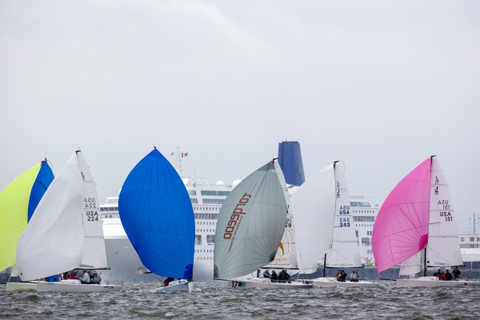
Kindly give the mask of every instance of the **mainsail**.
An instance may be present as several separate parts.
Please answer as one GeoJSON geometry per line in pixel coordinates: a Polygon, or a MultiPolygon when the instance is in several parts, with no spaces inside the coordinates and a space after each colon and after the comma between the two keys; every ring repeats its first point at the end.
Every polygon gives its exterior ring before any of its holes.
{"type": "Polygon", "coordinates": [[[18,240],[21,234],[34,212],[40,200],[49,186],[53,179],[53,173],[46,161],[42,161],[13,180],[0,194],[0,272],[16,263],[16,252],[18,240]]]}
{"type": "Polygon", "coordinates": [[[180,177],[173,167],[155,148],[136,165],[125,180],[119,198],[119,212],[122,223],[128,237],[146,268],[156,274],[161,276],[186,279],[193,279],[193,267],[195,232],[194,213],[188,193],[180,177]]]}
{"type": "Polygon", "coordinates": [[[427,266],[457,266],[463,264],[458,240],[457,227],[448,187],[442,170],[438,163],[438,159],[432,158],[431,175],[430,212],[430,223],[427,252],[427,266]]]}
{"type": "Polygon", "coordinates": [[[335,203],[335,209],[334,214],[335,218],[333,230],[333,241],[331,250],[327,253],[326,264],[327,267],[341,267],[345,268],[350,267],[360,267],[361,264],[358,240],[354,225],[353,217],[350,213],[350,199],[344,175],[337,162],[334,165],[336,198],[335,203]]]}
{"type": "Polygon", "coordinates": [[[317,271],[318,259],[328,251],[332,244],[335,206],[335,188],[334,167],[333,164],[326,167],[302,184],[291,197],[291,203],[295,218],[296,226],[296,242],[298,251],[299,267],[301,273],[312,273],[317,271]]]}
{"type": "Polygon", "coordinates": [[[81,266],[83,268],[99,269],[108,267],[103,229],[101,217],[99,214],[99,208],[98,197],[95,184],[89,168],[81,152],[78,152],[77,154],[80,171],[85,187],[85,192],[83,200],[83,213],[82,217],[83,221],[84,237],[84,251],[81,266]]]}
{"type": "Polygon", "coordinates": [[[78,164],[77,153],[75,153],[68,161],[46,191],[29,223],[23,232],[18,242],[17,253],[17,267],[22,280],[26,281],[38,279],[65,272],[80,266],[83,255],[84,241],[84,232],[82,226],[82,212],[85,188],[78,164]]]}
{"type": "Polygon", "coordinates": [[[287,206],[285,194],[285,183],[278,173],[278,162],[272,161],[263,166],[251,174],[232,190],[222,206],[217,223],[215,238],[214,261],[214,278],[226,279],[245,275],[255,271],[273,260],[284,232],[287,213],[287,206]]]}

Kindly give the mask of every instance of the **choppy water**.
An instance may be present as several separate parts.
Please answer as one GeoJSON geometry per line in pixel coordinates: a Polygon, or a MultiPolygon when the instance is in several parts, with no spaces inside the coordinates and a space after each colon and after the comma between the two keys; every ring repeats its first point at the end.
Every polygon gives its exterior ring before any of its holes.
{"type": "Polygon", "coordinates": [[[0,285],[0,319],[297,319],[480,319],[480,287],[448,288],[394,288],[394,282],[382,281],[378,288],[317,288],[298,290],[238,290],[226,289],[226,282],[204,283],[195,283],[194,293],[155,294],[156,285],[152,283],[136,284],[125,284],[122,291],[113,293],[88,293],[72,294],[27,292],[9,293],[5,292],[5,285],[0,285]]]}

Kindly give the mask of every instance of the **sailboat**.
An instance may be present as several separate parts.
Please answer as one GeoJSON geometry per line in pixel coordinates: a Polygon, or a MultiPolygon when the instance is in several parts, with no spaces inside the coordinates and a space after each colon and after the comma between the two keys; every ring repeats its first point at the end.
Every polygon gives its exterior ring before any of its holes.
{"type": "Polygon", "coordinates": [[[324,277],[311,280],[314,286],[329,287],[366,287],[378,285],[377,283],[360,280],[355,282],[345,281],[338,281],[336,277],[326,277],[326,268],[344,268],[361,267],[359,245],[354,227],[353,218],[350,214],[349,196],[343,172],[336,161],[306,181],[291,197],[291,202],[296,224],[296,238],[299,255],[299,265],[300,273],[309,274],[316,272],[319,258],[324,256],[324,277]]]}
{"type": "MultiPolygon", "coordinates": [[[[10,183],[0,194],[0,271],[13,265],[10,278],[18,276],[16,272],[16,254],[18,239],[32,216],[40,200],[49,186],[53,179],[53,173],[46,160],[45,160],[23,173],[10,183]]],[[[36,289],[36,283],[8,281],[6,285],[6,291],[27,290],[36,289]]]]}
{"type": "Polygon", "coordinates": [[[233,189],[222,206],[217,223],[215,238],[214,261],[214,279],[221,280],[228,280],[228,288],[238,288],[242,289],[257,288],[269,289],[274,288],[309,288],[313,285],[293,281],[287,282],[273,282],[268,278],[248,278],[248,274],[255,272],[260,268],[273,261],[276,254],[285,229],[285,223],[288,212],[288,193],[284,177],[280,167],[274,159],[252,173],[233,189]]]}
{"type": "Polygon", "coordinates": [[[372,247],[378,273],[402,263],[400,274],[410,278],[397,279],[396,283],[397,287],[429,287],[462,286],[469,284],[479,285],[478,281],[442,281],[433,276],[427,276],[427,267],[446,267],[463,265],[458,239],[456,223],[448,186],[441,168],[436,157],[432,156],[418,166],[400,181],[388,196],[380,209],[374,224],[372,239],[372,247]],[[424,276],[419,278],[411,278],[417,273],[421,271],[421,259],[423,259],[424,276]]]}
{"type": "MultiPolygon", "coordinates": [[[[278,163],[284,176],[288,192],[287,199],[289,204],[289,199],[291,196],[305,180],[300,145],[297,141],[283,141],[279,143],[278,152],[278,163]]],[[[274,259],[272,262],[262,268],[263,269],[290,270],[298,270],[298,263],[296,246],[295,241],[295,223],[292,210],[287,208],[288,212],[285,224],[285,228],[282,239],[274,259]]]]}
{"type": "Polygon", "coordinates": [[[193,269],[195,234],[195,225],[193,209],[186,187],[175,169],[163,156],[159,151],[155,148],[136,165],[129,174],[124,183],[119,196],[119,215],[126,233],[145,267],[154,274],[165,277],[179,279],[158,290],[163,292],[182,291],[191,292],[193,287],[193,269]]]}
{"type": "MultiPolygon", "coordinates": [[[[37,207],[34,214],[19,239],[16,254],[18,272],[22,281],[30,281],[45,278],[67,272],[76,268],[95,269],[102,269],[107,267],[105,247],[101,222],[98,212],[96,189],[89,169],[80,150],[76,151],[50,185],[37,207]]],[[[100,284],[81,284],[79,280],[73,279],[54,282],[38,281],[37,286],[37,291],[80,292],[103,292],[121,290],[120,286],[100,284]]]]}

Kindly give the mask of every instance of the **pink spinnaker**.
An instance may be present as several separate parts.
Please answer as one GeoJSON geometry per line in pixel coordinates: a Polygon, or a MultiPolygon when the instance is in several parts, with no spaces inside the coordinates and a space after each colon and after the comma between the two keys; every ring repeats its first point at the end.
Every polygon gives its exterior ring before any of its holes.
{"type": "Polygon", "coordinates": [[[372,247],[378,274],[383,271],[400,263],[424,249],[428,241],[430,201],[430,192],[431,158],[428,158],[400,181],[388,196],[380,209],[374,224],[372,239],[372,247]]]}

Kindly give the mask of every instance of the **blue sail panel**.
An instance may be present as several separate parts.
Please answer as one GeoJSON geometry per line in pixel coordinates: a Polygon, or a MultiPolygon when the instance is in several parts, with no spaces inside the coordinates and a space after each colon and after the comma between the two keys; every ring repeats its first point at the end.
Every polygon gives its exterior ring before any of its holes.
{"type": "Polygon", "coordinates": [[[50,185],[54,178],[53,172],[49,166],[46,161],[42,161],[41,167],[39,171],[36,179],[33,185],[31,190],[28,208],[28,220],[29,222],[37,206],[44,194],[47,189],[50,185]]]}
{"type": "Polygon", "coordinates": [[[161,154],[158,150],[154,149],[135,166],[126,179],[119,196],[119,212],[122,223],[128,237],[146,268],[158,275],[168,277],[187,279],[193,279],[193,265],[195,234],[195,225],[193,209],[188,193],[183,182],[174,168],[161,154]]]}
{"type": "Polygon", "coordinates": [[[302,185],[305,181],[301,151],[299,142],[293,141],[286,141],[279,143],[278,156],[278,162],[283,172],[285,177],[286,183],[291,185],[298,186],[302,185]]]}

